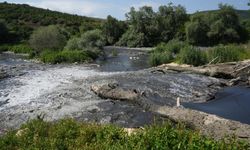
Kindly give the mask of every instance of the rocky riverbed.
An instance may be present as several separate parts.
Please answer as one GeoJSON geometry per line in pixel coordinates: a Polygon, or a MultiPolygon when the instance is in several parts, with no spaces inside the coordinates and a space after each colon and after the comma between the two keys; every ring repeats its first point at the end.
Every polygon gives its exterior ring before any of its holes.
{"type": "MultiPolygon", "coordinates": [[[[224,136],[225,133],[238,135],[238,137],[250,138],[250,134],[249,125],[244,125],[238,122],[226,120],[219,117],[183,108],[176,108],[176,100],[179,99],[181,103],[201,103],[213,100],[217,92],[228,86],[235,80],[233,85],[244,82],[247,86],[247,80],[242,81],[246,76],[246,71],[240,76],[236,76],[229,78],[215,78],[214,74],[201,71],[201,68],[183,69],[183,67],[176,67],[164,66],[135,71],[121,71],[117,72],[104,71],[97,65],[47,65],[34,63],[25,61],[17,64],[1,64],[0,95],[0,129],[2,133],[11,128],[16,128],[28,120],[38,117],[42,117],[46,120],[53,121],[66,117],[75,118],[81,121],[104,123],[111,123],[126,127],[138,127],[156,122],[161,122],[167,119],[186,122],[200,130],[205,134],[214,135],[218,137],[224,136]],[[225,128],[223,134],[210,134],[225,128]]],[[[247,65],[243,66],[239,66],[238,71],[247,70],[247,65]]],[[[131,56],[126,56],[127,60],[134,61],[129,59],[131,56]]],[[[132,57],[140,57],[140,55],[136,56],[132,57]]]]}

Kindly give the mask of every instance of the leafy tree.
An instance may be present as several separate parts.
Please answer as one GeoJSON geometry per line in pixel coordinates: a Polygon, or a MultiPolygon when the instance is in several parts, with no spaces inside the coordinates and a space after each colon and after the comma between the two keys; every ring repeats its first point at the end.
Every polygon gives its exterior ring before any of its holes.
{"type": "Polygon", "coordinates": [[[35,31],[34,32],[31,36],[30,40],[29,41],[32,48],[36,50],[36,52],[40,52],[46,49],[55,50],[62,50],[65,45],[66,41],[66,39],[64,35],[62,34],[57,26],[50,26],[46,27],[42,27],[35,31]]]}
{"type": "Polygon", "coordinates": [[[125,23],[121,21],[119,21],[111,16],[110,15],[106,18],[108,19],[104,22],[102,27],[104,36],[106,40],[107,44],[115,44],[119,39],[125,31],[127,28],[125,23]]]}

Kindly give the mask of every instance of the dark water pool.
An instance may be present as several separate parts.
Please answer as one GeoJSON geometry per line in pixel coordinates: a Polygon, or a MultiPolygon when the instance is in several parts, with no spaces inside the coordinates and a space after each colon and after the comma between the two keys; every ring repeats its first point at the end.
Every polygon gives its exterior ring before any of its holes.
{"type": "Polygon", "coordinates": [[[211,102],[201,103],[183,103],[184,107],[185,107],[201,111],[208,113],[217,115],[224,118],[233,120],[248,124],[250,124],[250,88],[242,87],[230,87],[232,88],[227,88],[217,93],[215,100],[209,101],[211,102]]]}

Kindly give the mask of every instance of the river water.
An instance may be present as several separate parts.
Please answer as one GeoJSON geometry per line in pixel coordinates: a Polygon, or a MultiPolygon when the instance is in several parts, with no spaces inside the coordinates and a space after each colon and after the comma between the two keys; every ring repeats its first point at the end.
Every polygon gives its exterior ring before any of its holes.
{"type": "Polygon", "coordinates": [[[241,109],[244,106],[249,106],[248,102],[249,94],[244,95],[246,100],[242,101],[241,99],[227,101],[226,96],[234,90],[234,98],[239,92],[249,93],[249,90],[236,88],[232,90],[219,92],[219,95],[224,95],[223,97],[219,97],[209,103],[190,103],[190,101],[197,101],[211,99],[207,96],[216,93],[220,88],[220,80],[213,78],[198,75],[170,73],[166,74],[156,73],[152,73],[142,70],[150,67],[148,63],[148,56],[147,52],[139,50],[130,50],[118,49],[117,56],[113,56],[111,49],[106,50],[108,54],[106,59],[97,60],[96,65],[86,65],[82,64],[68,65],[53,65],[37,64],[26,60],[21,56],[10,54],[0,54],[0,65],[4,68],[8,68],[12,75],[11,77],[0,81],[0,132],[6,128],[16,128],[28,120],[42,115],[47,121],[52,121],[64,118],[75,118],[82,121],[104,123],[110,123],[128,127],[137,127],[156,122],[165,120],[162,116],[149,112],[137,105],[121,101],[113,101],[109,99],[102,99],[90,90],[90,85],[97,81],[104,82],[105,79],[112,80],[117,80],[125,85],[148,92],[154,103],[158,103],[162,105],[169,105],[173,106],[177,97],[180,97],[189,103],[182,103],[187,107],[218,115],[222,117],[239,121],[249,124],[249,111],[241,109]],[[243,112],[237,111],[235,107],[237,107],[243,112]],[[241,104],[239,105],[229,105],[233,103],[241,104]]]}

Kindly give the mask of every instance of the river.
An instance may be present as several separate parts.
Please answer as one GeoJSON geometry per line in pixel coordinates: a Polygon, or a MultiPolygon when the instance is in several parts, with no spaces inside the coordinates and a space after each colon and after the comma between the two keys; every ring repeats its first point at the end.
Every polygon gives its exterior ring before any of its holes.
{"type": "MultiPolygon", "coordinates": [[[[203,107],[196,107],[197,102],[200,104],[205,102],[222,89],[221,84],[222,80],[204,76],[192,74],[171,72],[167,73],[156,72],[146,68],[150,67],[148,63],[148,56],[147,51],[118,49],[117,56],[113,56],[109,50],[107,58],[98,60],[95,64],[76,64],[68,65],[64,64],[56,65],[50,65],[34,63],[26,60],[21,56],[10,54],[0,54],[0,66],[9,72],[10,76],[6,79],[0,80],[0,133],[9,128],[16,128],[28,120],[33,119],[39,116],[49,121],[53,121],[64,118],[75,118],[81,121],[104,123],[111,123],[126,127],[137,127],[158,122],[163,122],[165,118],[157,114],[150,112],[136,104],[130,103],[123,101],[115,101],[108,99],[102,99],[90,90],[90,86],[94,83],[113,82],[117,82],[123,85],[127,88],[135,89],[140,92],[145,94],[150,100],[150,104],[175,106],[177,97],[180,97],[185,104],[188,103],[187,107],[207,112],[203,107]]],[[[248,124],[250,122],[244,120],[238,120],[248,124]]],[[[227,102],[223,99],[220,106],[227,102]]],[[[249,111],[244,114],[250,116],[249,111]]],[[[218,115],[224,117],[223,112],[218,115]]],[[[217,113],[215,111],[209,113],[217,113]]],[[[228,118],[236,120],[235,118],[228,118]]],[[[230,109],[225,110],[230,111],[230,109]]]]}

